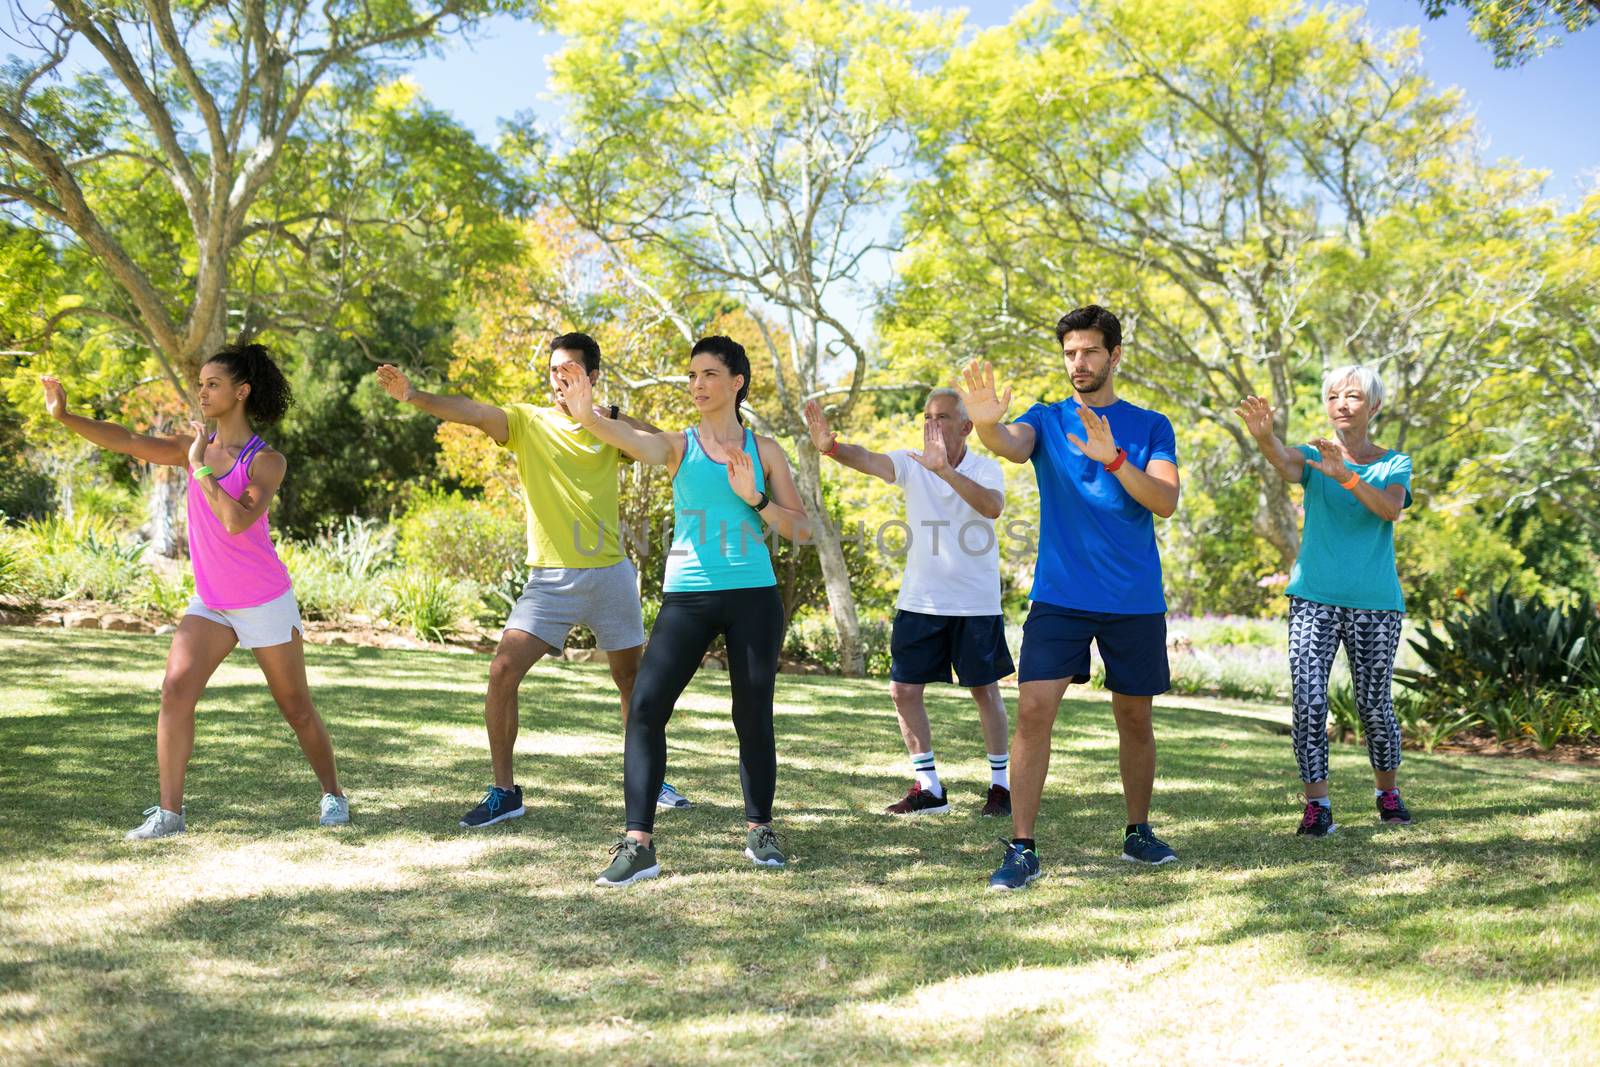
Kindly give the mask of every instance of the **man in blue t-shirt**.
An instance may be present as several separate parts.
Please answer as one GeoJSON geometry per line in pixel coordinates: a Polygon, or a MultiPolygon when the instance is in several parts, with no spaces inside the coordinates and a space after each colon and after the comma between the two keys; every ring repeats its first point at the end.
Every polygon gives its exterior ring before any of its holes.
{"type": "Polygon", "coordinates": [[[1090,641],[1098,646],[1119,732],[1121,773],[1128,816],[1121,858],[1154,866],[1177,860],[1173,850],[1154,836],[1147,820],[1156,762],[1151,718],[1152,697],[1169,689],[1163,587],[1152,515],[1171,517],[1179,500],[1179,484],[1174,433],[1166,416],[1116,398],[1113,378],[1122,356],[1120,324],[1112,312],[1093,304],[1063,315],[1054,331],[1075,391],[1072,400],[1035,405],[1012,423],[1003,423],[1012,390],[997,395],[992,365],[973,362],[965,369],[962,398],[982,442],[996,454],[1017,463],[1032,461],[1040,493],[1041,530],[1036,571],[1020,656],[1018,724],[1012,745],[1013,840],[989,888],[1017,890],[1038,876],[1040,868],[1033,833],[1048,767],[1052,729],[1067,685],[1090,679],[1090,641]]]}

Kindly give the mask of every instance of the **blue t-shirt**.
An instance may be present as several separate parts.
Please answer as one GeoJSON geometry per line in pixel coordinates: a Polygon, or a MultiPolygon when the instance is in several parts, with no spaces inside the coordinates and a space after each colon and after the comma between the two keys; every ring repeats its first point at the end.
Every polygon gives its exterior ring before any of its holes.
{"type": "MultiPolygon", "coordinates": [[[[1030,599],[1074,610],[1121,614],[1149,614],[1165,612],[1162,576],[1152,512],[1133,499],[1104,465],[1084,455],[1066,436],[1070,433],[1086,438],[1075,398],[1049,405],[1036,404],[1015,421],[1033,426],[1036,436],[1031,457],[1040,494],[1040,531],[1038,560],[1030,599]]],[[[1128,462],[1144,470],[1153,459],[1177,463],[1175,436],[1170,421],[1160,413],[1120,400],[1095,412],[1107,419],[1117,444],[1128,452],[1128,462]]]]}
{"type": "MultiPolygon", "coordinates": [[[[1405,611],[1404,600],[1396,569],[1392,522],[1380,519],[1345,488],[1308,464],[1303,468],[1301,483],[1304,487],[1304,521],[1301,547],[1286,590],[1289,595],[1324,604],[1361,609],[1405,611]]],[[[1368,465],[1344,464],[1362,480],[1380,490],[1396,484],[1406,487],[1404,506],[1410,506],[1411,459],[1403,453],[1391,451],[1368,465]]],[[[1299,445],[1298,450],[1310,460],[1319,455],[1311,445],[1299,445]]]]}

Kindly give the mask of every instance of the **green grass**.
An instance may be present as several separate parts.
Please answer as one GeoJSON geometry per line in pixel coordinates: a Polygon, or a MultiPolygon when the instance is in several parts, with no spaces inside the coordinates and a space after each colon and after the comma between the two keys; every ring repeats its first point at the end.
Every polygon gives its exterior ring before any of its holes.
{"type": "Polygon", "coordinates": [[[905,761],[883,683],[783,677],[779,689],[779,825],[792,867],[762,872],[743,862],[741,810],[723,675],[702,675],[672,721],[670,779],[700,804],[658,821],[662,879],[619,893],[590,886],[620,821],[620,742],[614,693],[600,667],[545,663],[525,683],[518,773],[532,804],[528,817],[481,833],[455,827],[488,778],[481,714],[484,657],[317,647],[310,654],[314,691],[333,734],[357,821],[338,831],[314,826],[317,788],[247,656],[235,653],[204,700],[187,801],[192,832],[172,842],[130,847],[119,838],[155,796],[153,728],[164,638],[0,629],[0,1063],[314,1063],[599,1062],[626,1064],[790,1063],[1595,1062],[1600,1050],[1600,772],[1540,763],[1408,755],[1401,778],[1419,822],[1409,830],[1376,829],[1364,752],[1336,746],[1332,781],[1342,832],[1323,842],[1293,837],[1295,780],[1288,740],[1273,725],[1193,710],[1160,710],[1156,826],[1184,857],[1178,868],[1134,869],[1116,859],[1121,817],[1110,714],[1100,700],[1070,701],[1063,712],[1040,831],[1047,876],[1021,895],[985,893],[1006,827],[976,817],[987,768],[971,702],[949,689],[932,702],[937,749],[958,810],[947,817],[895,822],[874,813],[905,787],[905,761]]]}

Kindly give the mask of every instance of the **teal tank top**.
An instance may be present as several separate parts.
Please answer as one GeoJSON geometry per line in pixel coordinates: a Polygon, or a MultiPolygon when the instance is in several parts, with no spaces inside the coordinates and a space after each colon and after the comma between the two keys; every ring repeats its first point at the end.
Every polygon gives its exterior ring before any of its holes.
{"type": "MultiPolygon", "coordinates": [[[[766,527],[757,512],[730,489],[726,465],[711,459],[702,448],[695,427],[685,429],[686,450],[673,480],[674,524],[663,586],[663,592],[696,592],[776,586],[776,579],[766,541],[766,527]]],[[[744,449],[753,462],[755,483],[758,491],[765,491],[766,484],[754,434],[746,427],[744,449]]]]}

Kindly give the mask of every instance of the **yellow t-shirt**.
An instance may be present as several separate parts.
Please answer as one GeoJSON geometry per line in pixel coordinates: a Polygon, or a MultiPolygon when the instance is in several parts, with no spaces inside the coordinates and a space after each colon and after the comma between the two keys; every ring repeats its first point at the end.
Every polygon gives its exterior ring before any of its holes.
{"type": "Polygon", "coordinates": [[[603,443],[555,408],[522,403],[505,406],[510,431],[506,445],[515,455],[524,498],[529,549],[527,562],[530,567],[598,568],[612,565],[624,559],[619,542],[618,467],[620,452],[613,446],[603,443]]]}

